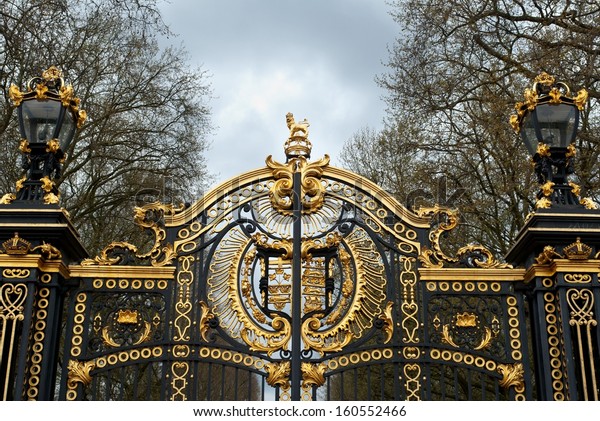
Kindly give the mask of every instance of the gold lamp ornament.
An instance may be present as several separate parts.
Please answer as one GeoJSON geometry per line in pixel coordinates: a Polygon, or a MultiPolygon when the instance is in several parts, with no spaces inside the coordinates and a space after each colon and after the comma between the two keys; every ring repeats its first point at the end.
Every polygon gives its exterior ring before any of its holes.
{"type": "Polygon", "coordinates": [[[531,155],[538,181],[541,186],[537,199],[536,208],[548,208],[552,206],[564,206],[583,205],[589,208],[594,207],[590,199],[579,199],[579,187],[567,178],[574,173],[573,159],[576,153],[575,141],[579,124],[580,113],[584,108],[588,98],[588,92],[583,88],[573,95],[568,85],[562,82],[557,82],[554,77],[544,72],[537,76],[532,87],[524,91],[524,101],[515,103],[517,113],[510,118],[510,124],[519,135],[531,155]]]}
{"type": "Polygon", "coordinates": [[[58,191],[54,180],[60,179],[66,151],[69,147],[77,129],[81,127],[87,116],[85,111],[79,108],[80,102],[79,98],[75,97],[73,87],[65,84],[60,70],[53,66],[42,72],[41,76],[30,79],[27,84],[27,89],[24,93],[14,83],[9,89],[9,96],[14,106],[17,107],[21,139],[19,148],[23,156],[22,168],[26,173],[16,184],[17,194],[8,193],[1,200],[2,205],[16,200],[21,202],[42,201],[47,204],[58,204],[58,191]]]}

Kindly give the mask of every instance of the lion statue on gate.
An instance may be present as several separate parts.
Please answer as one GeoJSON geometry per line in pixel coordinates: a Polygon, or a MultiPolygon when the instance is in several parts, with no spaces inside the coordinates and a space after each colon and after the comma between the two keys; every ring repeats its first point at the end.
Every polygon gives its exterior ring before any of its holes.
{"type": "Polygon", "coordinates": [[[308,130],[309,124],[307,120],[305,119],[299,122],[295,122],[294,115],[289,111],[286,115],[286,122],[288,127],[290,131],[290,137],[294,137],[299,136],[306,138],[308,137],[308,130]]]}

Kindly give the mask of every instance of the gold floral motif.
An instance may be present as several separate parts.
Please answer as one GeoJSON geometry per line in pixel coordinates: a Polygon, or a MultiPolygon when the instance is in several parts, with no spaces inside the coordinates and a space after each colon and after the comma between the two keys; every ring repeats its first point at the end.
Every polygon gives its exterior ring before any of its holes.
{"type": "Polygon", "coordinates": [[[310,214],[316,212],[323,206],[324,202],[325,188],[321,182],[321,177],[325,169],[329,164],[330,159],[327,154],[321,160],[314,162],[308,162],[305,157],[302,157],[292,160],[286,164],[281,164],[273,160],[270,154],[266,160],[266,164],[271,170],[275,181],[269,192],[269,197],[274,208],[280,213],[286,215],[292,215],[293,197],[293,175],[296,171],[301,173],[301,182],[302,214],[310,214]]]}
{"type": "Polygon", "coordinates": [[[31,153],[32,150],[31,149],[29,145],[29,141],[26,139],[21,139],[19,146],[19,151],[25,154],[31,153]]]}
{"type": "Polygon", "coordinates": [[[59,196],[52,192],[51,192],[44,194],[44,204],[58,204],[59,202],[59,196]]]}
{"type": "Polygon", "coordinates": [[[5,193],[0,199],[0,204],[4,205],[5,204],[9,204],[16,200],[16,195],[13,193],[5,193]]]}
{"type": "Polygon", "coordinates": [[[68,371],[68,381],[67,381],[69,389],[75,389],[79,383],[85,386],[90,384],[92,380],[91,372],[96,368],[96,364],[94,360],[80,362],[76,360],[70,360],[67,367],[68,371]]]}
{"type": "Polygon", "coordinates": [[[119,310],[117,314],[117,323],[122,324],[137,324],[138,320],[138,312],[134,310],[131,310],[128,309],[124,310],[119,310]]]}
{"type": "Polygon", "coordinates": [[[551,181],[548,181],[541,186],[541,190],[544,196],[546,197],[550,197],[554,191],[554,187],[555,183],[551,181]]]}
{"type": "Polygon", "coordinates": [[[475,327],[477,324],[477,316],[473,313],[463,312],[465,313],[461,313],[457,314],[456,319],[456,326],[459,327],[475,327]]]}
{"type": "Polygon", "coordinates": [[[535,206],[536,209],[548,209],[551,207],[552,203],[547,197],[542,197],[536,201],[535,206]]]}
{"type": "Polygon", "coordinates": [[[20,90],[16,85],[12,84],[11,85],[9,89],[9,97],[13,103],[15,107],[21,106],[20,105],[24,97],[24,93],[20,91],[20,90]]]}
{"type": "Polygon", "coordinates": [[[272,387],[276,387],[278,386],[285,389],[290,387],[290,381],[291,365],[289,361],[283,361],[276,363],[268,363],[265,365],[265,369],[268,375],[266,379],[267,384],[272,387]]]}
{"type": "Polygon", "coordinates": [[[513,364],[498,364],[497,371],[503,376],[499,383],[500,386],[506,389],[513,387],[518,391],[523,391],[525,386],[524,379],[524,369],[522,363],[517,363],[513,364]]]}
{"type": "Polygon", "coordinates": [[[15,184],[17,192],[21,190],[24,186],[24,184],[27,179],[26,175],[25,177],[24,175],[21,179],[17,180],[15,184]]]}
{"type": "Polygon", "coordinates": [[[302,376],[302,388],[315,387],[313,386],[320,387],[325,383],[325,379],[324,374],[326,370],[327,365],[323,363],[318,364],[306,362],[302,362],[301,366],[302,376]]]}
{"type": "Polygon", "coordinates": [[[598,204],[592,199],[588,197],[587,197],[580,199],[580,204],[584,206],[587,209],[594,210],[598,209],[598,204]]]}

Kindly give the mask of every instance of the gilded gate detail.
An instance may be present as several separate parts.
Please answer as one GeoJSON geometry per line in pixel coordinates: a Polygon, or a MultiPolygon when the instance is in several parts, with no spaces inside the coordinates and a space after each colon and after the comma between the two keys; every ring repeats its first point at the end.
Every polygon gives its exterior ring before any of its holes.
{"type": "MultiPolygon", "coordinates": [[[[458,225],[457,212],[437,206],[410,212],[374,183],[330,164],[329,156],[311,162],[307,121],[298,122],[288,113],[289,136],[285,144],[286,163],[269,156],[264,167],[225,182],[191,205],[148,203],[135,209],[134,222],[153,235],[146,248],[122,241],[109,244],[99,255],[61,266],[60,253],[49,244],[35,249],[17,234],[4,245],[0,291],[1,369],[8,380],[17,347],[4,344],[20,340],[23,326],[34,326],[23,399],[36,399],[46,331],[50,322],[47,309],[60,276],[70,282],[65,307],[66,320],[60,343],[52,345],[60,350],[55,398],[71,400],[521,400],[539,398],[532,379],[531,347],[539,346],[526,323],[531,313],[541,313],[547,340],[542,344],[554,381],[550,386],[553,399],[567,399],[568,376],[581,378],[585,399],[598,399],[596,366],[598,261],[580,240],[562,251],[547,247],[530,268],[513,268],[480,245],[466,245],[452,255],[444,250],[441,238],[458,225]],[[566,369],[563,330],[570,330],[579,361],[575,372],[566,369]],[[528,308],[527,299],[537,294],[541,298],[528,308]],[[568,321],[561,316],[560,308],[568,308],[568,321]]],[[[4,385],[4,400],[12,388],[4,385]]]]}

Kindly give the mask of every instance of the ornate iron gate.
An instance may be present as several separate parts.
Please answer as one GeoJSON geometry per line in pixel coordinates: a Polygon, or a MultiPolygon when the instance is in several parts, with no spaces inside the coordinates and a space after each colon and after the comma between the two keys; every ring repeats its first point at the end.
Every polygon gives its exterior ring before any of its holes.
{"type": "MultiPolygon", "coordinates": [[[[31,244],[16,234],[4,244],[0,290],[0,368],[5,399],[147,400],[497,400],[597,398],[597,324],[598,256],[590,260],[591,248],[578,241],[560,251],[548,246],[525,270],[497,261],[485,247],[469,244],[450,257],[440,245],[440,237],[457,225],[456,213],[437,207],[410,212],[379,187],[352,173],[329,165],[329,157],[312,162],[306,122],[297,123],[287,114],[290,136],[285,144],[286,164],[267,157],[266,166],[220,185],[191,206],[150,203],[135,209],[135,222],[155,237],[146,251],[126,242],[113,242],[94,258],[76,259],[83,253],[62,210],[30,208],[27,212],[40,220],[20,227],[26,238],[59,221],[62,228],[45,244],[31,244]],[[582,355],[575,369],[566,362],[574,355],[582,355]],[[561,314],[560,306],[571,309],[571,319],[561,314]],[[580,380],[570,390],[568,378],[580,380]],[[537,384],[525,373],[536,372],[537,384]],[[575,250],[588,249],[583,259],[575,250]]],[[[533,217],[511,254],[515,261],[529,260],[532,228],[544,215],[533,217]]],[[[587,214],[591,224],[598,224],[596,215],[587,214]]],[[[599,229],[588,231],[588,240],[599,229]]]]}
{"type": "Polygon", "coordinates": [[[268,157],[267,166],[219,186],[198,202],[186,208],[154,203],[136,209],[135,222],[154,233],[155,243],[145,254],[129,243],[112,243],[98,256],[71,267],[71,275],[81,279],[82,286],[71,292],[64,348],[60,399],[170,399],[174,400],[257,399],[372,399],[513,399],[526,396],[523,350],[522,304],[511,283],[523,274],[496,262],[482,247],[462,250],[462,257],[475,265],[504,269],[475,275],[473,281],[434,271],[442,262],[460,263],[446,256],[439,247],[439,234],[453,223],[453,215],[442,209],[423,210],[418,216],[406,210],[381,189],[352,173],[330,166],[328,156],[311,163],[307,124],[295,123],[289,114],[290,137],[285,146],[287,161],[284,165],[268,157]],[[447,218],[446,223],[431,231],[432,216],[447,218]],[[432,269],[419,277],[418,266],[432,269]]]}

